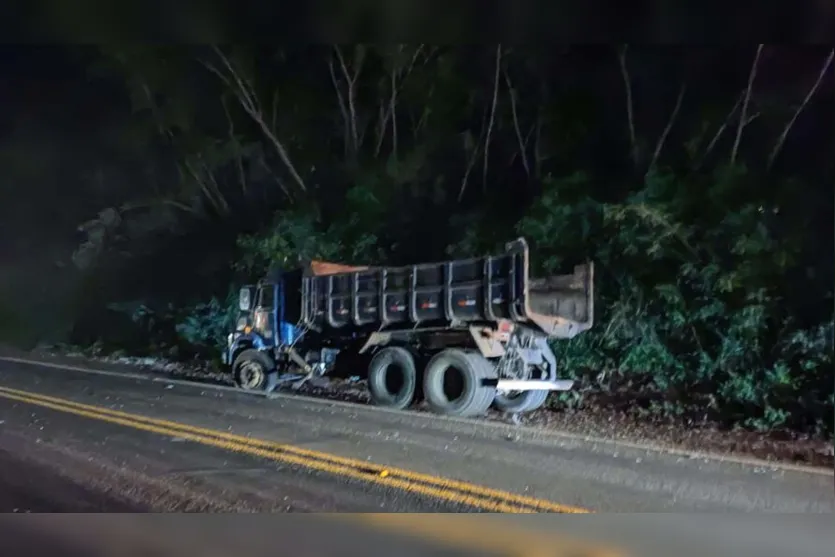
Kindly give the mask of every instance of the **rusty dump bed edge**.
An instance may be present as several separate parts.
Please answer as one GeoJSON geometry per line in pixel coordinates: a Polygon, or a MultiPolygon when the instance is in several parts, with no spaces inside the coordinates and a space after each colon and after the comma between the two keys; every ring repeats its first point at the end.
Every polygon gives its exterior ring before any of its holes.
{"type": "Polygon", "coordinates": [[[305,268],[302,280],[302,297],[301,320],[314,329],[333,329],[354,328],[379,330],[445,326],[456,327],[471,323],[510,320],[531,325],[553,338],[571,338],[593,326],[594,264],[590,262],[575,267],[572,274],[530,278],[529,248],[523,237],[506,244],[505,253],[492,256],[400,267],[353,266],[321,261],[310,261],[305,268]]]}
{"type": "Polygon", "coordinates": [[[305,275],[312,276],[324,276],[328,275],[361,271],[369,269],[369,266],[354,266],[318,260],[310,260],[304,268],[305,275]]]}

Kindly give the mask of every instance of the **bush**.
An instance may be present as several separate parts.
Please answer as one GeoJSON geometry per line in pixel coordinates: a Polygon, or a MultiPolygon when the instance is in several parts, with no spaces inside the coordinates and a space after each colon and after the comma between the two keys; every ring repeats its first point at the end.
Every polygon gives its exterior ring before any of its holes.
{"type": "Polygon", "coordinates": [[[371,194],[359,188],[355,188],[349,191],[344,219],[332,222],[329,226],[323,225],[320,219],[314,216],[289,212],[278,213],[272,226],[260,233],[241,237],[238,241],[239,257],[234,266],[239,275],[247,280],[253,280],[264,275],[271,266],[292,267],[309,259],[370,263],[381,262],[386,256],[380,247],[377,230],[384,225],[374,210],[361,209],[364,203],[373,205],[377,203],[371,194]]]}
{"type": "MultiPolygon", "coordinates": [[[[823,311],[815,324],[805,326],[792,317],[805,292],[793,291],[786,277],[797,263],[792,256],[802,251],[797,238],[776,236],[771,212],[753,199],[732,208],[714,206],[715,222],[687,222],[693,205],[682,201],[681,191],[693,191],[701,184],[678,181],[671,175],[652,175],[643,188],[620,203],[602,203],[581,194],[592,189],[579,175],[551,186],[518,225],[518,232],[531,238],[542,271],[553,271],[570,259],[586,254],[598,264],[597,324],[591,331],[557,347],[563,371],[580,382],[584,392],[601,393],[625,401],[640,412],[664,418],[684,417],[758,429],[788,428],[832,434],[832,318],[823,311]]],[[[743,190],[748,175],[738,169],[713,178],[724,197],[735,197],[734,190],[743,190]]],[[[576,393],[563,394],[562,402],[583,403],[576,393]]]]}
{"type": "Polygon", "coordinates": [[[225,299],[212,298],[209,302],[197,304],[180,313],[175,329],[181,340],[188,344],[194,352],[215,357],[219,355],[226,345],[226,337],[233,330],[237,314],[237,290],[231,288],[225,299]]]}

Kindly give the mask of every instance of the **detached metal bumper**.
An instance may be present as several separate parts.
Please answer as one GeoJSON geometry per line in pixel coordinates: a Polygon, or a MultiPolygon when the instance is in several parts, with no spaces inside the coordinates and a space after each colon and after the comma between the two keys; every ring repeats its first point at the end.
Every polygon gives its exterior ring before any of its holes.
{"type": "Polygon", "coordinates": [[[527,391],[536,390],[559,391],[567,391],[572,389],[574,382],[573,380],[557,380],[553,381],[543,380],[507,380],[503,379],[497,381],[496,389],[503,391],[527,391]]]}

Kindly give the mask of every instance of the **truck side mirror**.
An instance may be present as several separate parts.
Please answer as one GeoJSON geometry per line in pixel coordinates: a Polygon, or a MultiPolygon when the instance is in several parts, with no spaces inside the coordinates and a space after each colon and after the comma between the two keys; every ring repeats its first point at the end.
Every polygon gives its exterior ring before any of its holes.
{"type": "Polygon", "coordinates": [[[239,292],[239,307],[240,311],[244,312],[248,312],[251,307],[251,292],[249,288],[242,288],[239,292]]]}

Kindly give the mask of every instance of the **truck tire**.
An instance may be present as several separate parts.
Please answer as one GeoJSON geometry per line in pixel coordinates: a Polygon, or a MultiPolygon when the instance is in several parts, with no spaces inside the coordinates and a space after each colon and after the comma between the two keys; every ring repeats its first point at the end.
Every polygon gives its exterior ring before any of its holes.
{"type": "Polygon", "coordinates": [[[434,412],[445,415],[465,417],[479,416],[485,413],[495,398],[495,387],[482,384],[485,379],[496,379],[496,372],[492,364],[478,353],[455,349],[447,349],[436,354],[429,362],[424,372],[423,391],[426,402],[434,412]]]}
{"type": "Polygon", "coordinates": [[[375,405],[397,409],[404,409],[411,405],[415,396],[417,380],[417,371],[413,355],[403,347],[387,347],[378,351],[371,360],[368,367],[368,386],[371,397],[375,405]]]}
{"type": "Polygon", "coordinates": [[[274,361],[265,353],[255,349],[246,349],[239,354],[235,359],[232,367],[233,375],[233,379],[236,386],[244,390],[255,391],[265,390],[267,385],[270,374],[276,373],[274,361]]]}
{"type": "Polygon", "coordinates": [[[502,412],[510,413],[514,414],[527,412],[531,412],[541,407],[545,402],[550,391],[539,390],[521,392],[512,396],[504,395],[497,393],[493,403],[494,408],[502,412]]]}

